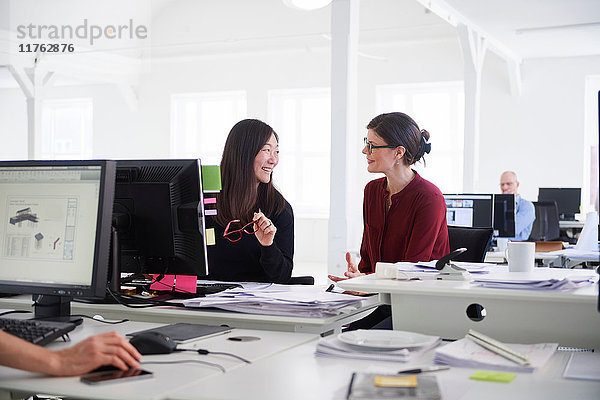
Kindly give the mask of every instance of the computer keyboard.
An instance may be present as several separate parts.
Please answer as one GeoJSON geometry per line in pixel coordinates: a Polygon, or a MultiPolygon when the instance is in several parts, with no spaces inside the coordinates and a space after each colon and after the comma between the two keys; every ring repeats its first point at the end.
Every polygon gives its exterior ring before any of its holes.
{"type": "Polygon", "coordinates": [[[21,338],[32,343],[43,346],[65,335],[76,327],[76,324],[67,322],[61,322],[42,320],[34,320],[18,319],[4,318],[0,317],[0,329],[6,332],[21,338]]]}

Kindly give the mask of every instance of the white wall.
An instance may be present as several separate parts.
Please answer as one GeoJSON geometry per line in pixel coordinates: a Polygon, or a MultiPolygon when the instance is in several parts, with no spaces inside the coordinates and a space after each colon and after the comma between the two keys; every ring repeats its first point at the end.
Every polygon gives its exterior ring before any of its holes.
{"type": "MultiPolygon", "coordinates": [[[[294,46],[281,51],[274,46],[250,44],[250,50],[240,54],[216,51],[219,45],[209,45],[211,51],[199,56],[184,56],[175,62],[158,62],[158,55],[136,89],[139,101],[137,110],[131,112],[116,86],[108,84],[51,88],[49,98],[73,97],[92,97],[94,101],[94,158],[154,158],[169,157],[170,95],[176,93],[228,90],[246,90],[248,94],[248,116],[267,119],[267,90],[274,89],[328,87],[330,80],[330,48],[315,39],[316,46],[294,46]]],[[[587,74],[600,74],[600,57],[530,60],[523,64],[523,94],[516,98],[509,93],[505,62],[489,53],[484,66],[482,86],[480,179],[476,190],[483,192],[498,192],[499,173],[506,169],[514,169],[519,174],[523,196],[532,200],[536,198],[538,186],[581,186],[583,182],[582,170],[584,81],[587,74]]],[[[355,120],[360,133],[375,114],[375,85],[386,84],[461,80],[463,75],[462,58],[457,38],[433,39],[383,44],[361,44],[360,52],[384,59],[359,57],[358,112],[355,120]]],[[[26,112],[25,99],[18,89],[0,89],[0,159],[26,158],[26,112]]],[[[327,262],[327,220],[298,220],[296,224],[296,261],[327,262]]],[[[156,43],[168,44],[173,36],[156,37],[157,32],[177,29],[184,33],[196,28],[192,12],[180,23],[174,23],[175,11],[170,10],[156,19],[153,26],[156,43]]],[[[364,183],[377,177],[367,174],[361,143],[356,143],[356,161],[364,173],[355,186],[353,207],[358,221],[362,218],[361,205],[364,183]]],[[[354,236],[354,250],[358,250],[361,232],[357,231],[354,236]]],[[[326,23],[328,14],[320,13],[318,19],[320,24],[326,23]]],[[[285,132],[279,131],[283,147],[286,141],[285,132]]],[[[179,8],[193,3],[187,2],[175,3],[179,8]]],[[[255,33],[259,37],[263,33],[259,28],[255,33]]],[[[429,157],[436,157],[434,148],[429,157]]]]}
{"type": "Polygon", "coordinates": [[[503,63],[496,58],[489,57],[485,65],[482,93],[481,120],[481,166],[478,190],[485,192],[498,192],[499,175],[503,170],[512,169],[517,172],[521,183],[520,191],[524,197],[533,200],[537,199],[537,188],[542,187],[579,187],[583,186],[584,111],[585,77],[600,73],[600,56],[590,57],[562,58],[529,60],[522,65],[523,87],[521,96],[515,97],[508,94],[508,86],[503,63]]]}

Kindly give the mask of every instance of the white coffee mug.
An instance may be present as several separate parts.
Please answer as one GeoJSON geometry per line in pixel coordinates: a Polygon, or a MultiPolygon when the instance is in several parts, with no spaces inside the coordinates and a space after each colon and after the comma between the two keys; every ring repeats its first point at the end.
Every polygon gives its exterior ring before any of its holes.
{"type": "Polygon", "coordinates": [[[529,272],[533,271],[535,263],[535,242],[508,242],[507,246],[506,255],[508,262],[508,268],[510,272],[529,272]]]}

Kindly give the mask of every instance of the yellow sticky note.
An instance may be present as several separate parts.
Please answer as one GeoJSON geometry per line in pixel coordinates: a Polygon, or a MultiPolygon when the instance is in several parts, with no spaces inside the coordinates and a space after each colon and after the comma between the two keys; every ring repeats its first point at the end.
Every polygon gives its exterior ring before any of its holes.
{"type": "Polygon", "coordinates": [[[418,384],[416,375],[411,375],[407,376],[375,376],[374,380],[375,386],[380,387],[416,387],[418,384]]]}
{"type": "Polygon", "coordinates": [[[206,241],[208,246],[213,245],[215,245],[215,233],[214,228],[210,228],[206,229],[206,241]]]}
{"type": "Polygon", "coordinates": [[[514,373],[503,372],[493,371],[477,371],[472,375],[471,374],[470,379],[476,380],[496,382],[507,383],[511,382],[517,375],[514,373]]]}

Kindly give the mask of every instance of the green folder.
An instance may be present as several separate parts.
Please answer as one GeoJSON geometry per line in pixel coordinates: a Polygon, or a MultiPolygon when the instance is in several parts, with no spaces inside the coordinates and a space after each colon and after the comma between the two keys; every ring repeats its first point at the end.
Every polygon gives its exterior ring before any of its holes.
{"type": "Polygon", "coordinates": [[[221,179],[220,166],[208,165],[202,165],[202,183],[204,191],[220,191],[222,188],[221,179]]]}

